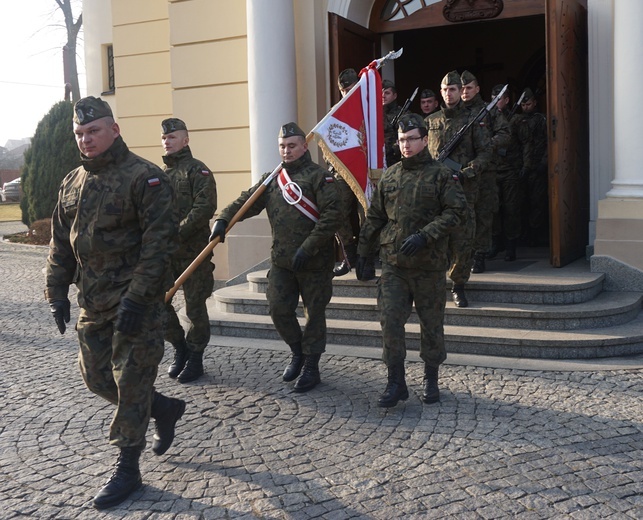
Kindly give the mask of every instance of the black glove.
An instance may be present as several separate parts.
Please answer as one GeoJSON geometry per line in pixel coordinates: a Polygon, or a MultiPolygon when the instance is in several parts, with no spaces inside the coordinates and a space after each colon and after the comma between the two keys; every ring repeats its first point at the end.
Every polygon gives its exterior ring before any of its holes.
{"type": "Polygon", "coordinates": [[[66,326],[65,324],[70,322],[70,303],[69,299],[66,298],[62,299],[54,299],[49,301],[50,309],[60,333],[64,334],[66,330],[66,326]]]}
{"type": "Polygon", "coordinates": [[[363,274],[367,261],[367,257],[359,256],[357,259],[355,267],[356,276],[358,280],[362,281],[363,279],[363,274]]]}
{"type": "Polygon", "coordinates": [[[141,329],[143,321],[146,305],[137,303],[128,298],[123,298],[120,303],[116,321],[116,330],[127,335],[137,334],[141,329]]]}
{"type": "Polygon", "coordinates": [[[292,269],[296,272],[301,270],[310,257],[302,248],[298,248],[292,260],[292,269]]]}
{"type": "Polygon", "coordinates": [[[222,219],[217,219],[214,224],[212,230],[209,240],[211,241],[218,237],[220,238],[220,243],[223,243],[225,240],[225,233],[228,223],[228,222],[222,219]]]}
{"type": "Polygon", "coordinates": [[[425,238],[419,233],[415,233],[407,237],[404,241],[400,249],[400,253],[404,254],[408,256],[413,256],[422,248],[426,247],[427,242],[425,238]]]}

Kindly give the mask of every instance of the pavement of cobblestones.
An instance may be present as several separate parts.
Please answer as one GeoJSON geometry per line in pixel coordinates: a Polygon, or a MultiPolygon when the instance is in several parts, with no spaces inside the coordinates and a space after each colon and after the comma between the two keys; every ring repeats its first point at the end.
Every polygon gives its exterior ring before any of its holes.
{"type": "MultiPolygon", "coordinates": [[[[167,353],[157,382],[160,391],[187,400],[188,408],[177,428],[177,440],[165,456],[155,457],[148,445],[141,462],[145,486],[115,509],[97,513],[90,505],[91,498],[110,476],[118,452],[106,442],[112,407],[85,389],[76,365],[77,339],[73,329],[60,336],[42,297],[45,248],[0,243],[0,351],[3,357],[0,367],[0,519],[72,519],[336,519],[449,518],[466,519],[643,518],[643,373],[639,360],[614,364],[597,362],[577,369],[530,370],[511,367],[510,360],[496,366],[478,366],[464,358],[441,369],[442,400],[438,405],[424,405],[420,399],[422,366],[414,356],[407,363],[411,398],[388,411],[377,407],[377,398],[385,384],[385,371],[377,352],[333,345],[322,359],[322,384],[307,394],[297,394],[279,378],[289,354],[275,342],[224,339],[213,336],[205,357],[207,374],[202,380],[183,386],[169,379],[165,371],[169,362],[167,353]]],[[[73,305],[72,320],[78,315],[73,305]]]]}

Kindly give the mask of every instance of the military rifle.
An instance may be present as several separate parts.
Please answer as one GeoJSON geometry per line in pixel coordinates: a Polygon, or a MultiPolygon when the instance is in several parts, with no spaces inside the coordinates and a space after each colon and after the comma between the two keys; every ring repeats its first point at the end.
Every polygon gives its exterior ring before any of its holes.
{"type": "Polygon", "coordinates": [[[459,144],[467,131],[481,120],[495,107],[499,100],[508,88],[508,83],[493,99],[490,103],[482,108],[477,115],[466,124],[461,127],[449,140],[438,153],[436,160],[443,163],[451,169],[457,172],[461,171],[462,165],[449,158],[449,156],[459,144]]]}
{"type": "Polygon", "coordinates": [[[395,127],[400,119],[408,109],[413,101],[418,91],[419,87],[416,87],[416,88],[410,97],[405,102],[401,109],[392,121],[392,126],[395,127]]]}

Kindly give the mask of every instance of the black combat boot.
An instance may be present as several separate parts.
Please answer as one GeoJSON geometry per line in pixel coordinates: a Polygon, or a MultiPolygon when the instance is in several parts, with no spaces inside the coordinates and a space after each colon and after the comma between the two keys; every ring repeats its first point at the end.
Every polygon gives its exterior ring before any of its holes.
{"type": "Polygon", "coordinates": [[[105,509],[119,504],[128,498],[130,494],[138,489],[142,486],[142,480],[139,468],[139,459],[143,449],[142,445],[134,447],[127,447],[121,448],[119,456],[116,463],[115,470],[105,486],[97,493],[93,500],[93,506],[97,509],[105,509]]]}
{"type": "Polygon", "coordinates": [[[438,374],[438,367],[431,367],[425,364],[425,367],[423,383],[423,391],[422,400],[428,404],[434,403],[439,401],[438,374]]]}
{"type": "Polygon", "coordinates": [[[152,450],[157,455],[162,455],[168,450],[174,440],[176,424],[183,414],[186,408],[186,404],[183,400],[167,397],[155,391],[153,397],[151,409],[151,416],[155,421],[155,432],[153,438],[152,450]]]}
{"type": "Polygon", "coordinates": [[[506,250],[504,260],[507,261],[515,261],[516,259],[516,239],[506,240],[506,250]]]}
{"type": "Polygon", "coordinates": [[[464,284],[455,284],[452,288],[453,301],[457,307],[468,307],[468,301],[465,292],[464,288],[464,284]]]}
{"type": "Polygon", "coordinates": [[[189,352],[187,347],[188,346],[184,338],[182,341],[173,346],[175,351],[174,352],[174,358],[172,363],[168,369],[168,373],[170,378],[176,378],[181,372],[184,368],[187,361],[189,352]]]}
{"type": "Polygon", "coordinates": [[[294,387],[294,391],[300,393],[306,392],[312,389],[321,382],[319,370],[319,361],[322,354],[313,354],[304,356],[303,372],[302,373],[295,383],[294,387]]]}
{"type": "Polygon", "coordinates": [[[384,408],[388,408],[396,406],[400,400],[406,400],[409,396],[408,390],[405,379],[405,368],[403,363],[402,363],[388,367],[388,381],[384,393],[378,398],[378,406],[384,408]]]}
{"type": "Polygon", "coordinates": [[[290,345],[292,356],[290,363],[284,371],[283,376],[283,380],[287,382],[293,381],[300,375],[302,367],[304,363],[304,355],[303,357],[301,342],[295,343],[297,344],[290,345]]]}
{"type": "Polygon", "coordinates": [[[473,265],[470,272],[478,274],[484,273],[486,268],[485,261],[485,253],[476,252],[473,257],[473,265]]]}
{"type": "Polygon", "coordinates": [[[181,372],[178,377],[178,381],[181,383],[185,383],[194,381],[200,378],[204,374],[203,363],[203,352],[190,351],[188,359],[184,369],[181,372]]]}

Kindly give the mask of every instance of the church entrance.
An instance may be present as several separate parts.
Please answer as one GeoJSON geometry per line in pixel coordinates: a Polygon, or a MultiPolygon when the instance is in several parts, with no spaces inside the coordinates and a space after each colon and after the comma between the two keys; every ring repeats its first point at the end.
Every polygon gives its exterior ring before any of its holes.
{"type": "MultiPolygon", "coordinates": [[[[428,87],[439,96],[440,79],[450,70],[471,71],[480,81],[482,97],[488,102],[493,85],[509,83],[514,104],[525,87],[531,87],[537,98],[539,111],[546,115],[548,124],[549,246],[551,266],[561,267],[584,255],[588,241],[589,199],[586,2],[582,0],[442,0],[412,0],[408,1],[376,0],[373,5],[369,29],[329,13],[331,70],[333,102],[338,101],[334,80],[339,72],[348,67],[359,68],[370,60],[383,54],[382,47],[395,49],[404,48],[403,56],[386,66],[393,69],[400,105],[418,86],[420,91],[428,87]]],[[[412,111],[419,112],[419,95],[411,107],[412,111]]]]}

